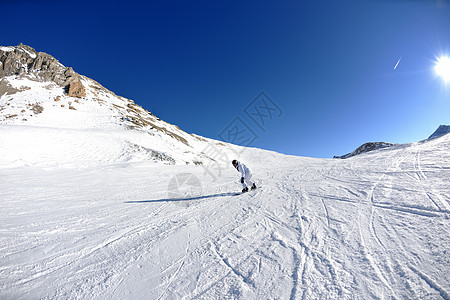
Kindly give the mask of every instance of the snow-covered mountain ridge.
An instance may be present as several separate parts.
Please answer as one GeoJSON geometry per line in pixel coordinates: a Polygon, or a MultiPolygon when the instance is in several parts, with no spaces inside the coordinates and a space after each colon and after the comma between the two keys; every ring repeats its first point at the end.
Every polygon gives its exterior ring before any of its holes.
{"type": "Polygon", "coordinates": [[[344,159],[355,156],[360,154],[365,153],[376,150],[381,149],[395,145],[395,144],[383,142],[369,142],[362,145],[352,152],[341,156],[335,156],[332,158],[344,159]]]}
{"type": "Polygon", "coordinates": [[[3,133],[1,146],[20,149],[19,153],[9,153],[8,158],[0,158],[0,165],[74,165],[75,159],[85,165],[129,161],[153,160],[171,164],[196,164],[207,163],[213,160],[202,152],[211,143],[227,152],[225,144],[217,142],[184,132],[176,126],[163,121],[129,99],[119,96],[108,90],[96,81],[76,73],[73,69],[64,66],[52,56],[41,52],[36,52],[32,47],[21,45],[12,47],[0,47],[0,129],[3,133]],[[14,125],[14,137],[5,131],[3,125],[14,125]]]}
{"type": "MultiPolygon", "coordinates": [[[[397,145],[393,143],[379,142],[367,142],[369,143],[365,143],[352,152],[341,156],[335,156],[332,158],[343,159],[349,158],[351,157],[372,151],[389,147],[391,147],[397,145]]],[[[440,125],[436,130],[428,139],[428,140],[436,138],[444,135],[450,133],[450,126],[448,125],[440,125]]]]}
{"type": "Polygon", "coordinates": [[[440,125],[436,130],[428,139],[433,139],[449,133],[450,133],[450,125],[440,125]]]}

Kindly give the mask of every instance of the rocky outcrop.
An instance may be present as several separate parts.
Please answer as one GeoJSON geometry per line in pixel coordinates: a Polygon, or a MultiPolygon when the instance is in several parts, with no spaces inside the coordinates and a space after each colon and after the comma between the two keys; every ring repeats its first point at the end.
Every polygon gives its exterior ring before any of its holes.
{"type": "Polygon", "coordinates": [[[68,84],[66,88],[66,90],[68,94],[70,97],[74,97],[81,98],[86,96],[85,88],[84,87],[80,81],[78,80],[79,81],[74,81],[68,84]]]}
{"type": "Polygon", "coordinates": [[[32,47],[21,44],[14,47],[0,47],[0,78],[13,75],[19,75],[26,76],[32,80],[45,81],[52,81],[64,88],[65,88],[69,95],[70,96],[81,98],[85,96],[85,90],[80,80],[80,75],[75,72],[72,68],[63,65],[51,55],[41,52],[37,52],[32,47]]]}
{"type": "Polygon", "coordinates": [[[4,79],[0,79],[0,97],[6,94],[6,95],[10,94],[10,95],[20,91],[21,90],[12,87],[9,83],[9,82],[4,79]]]}
{"type": "Polygon", "coordinates": [[[32,64],[37,55],[36,51],[30,47],[21,44],[16,47],[0,47],[0,77],[8,76],[16,74],[20,74],[28,71],[28,67],[32,64]]]}

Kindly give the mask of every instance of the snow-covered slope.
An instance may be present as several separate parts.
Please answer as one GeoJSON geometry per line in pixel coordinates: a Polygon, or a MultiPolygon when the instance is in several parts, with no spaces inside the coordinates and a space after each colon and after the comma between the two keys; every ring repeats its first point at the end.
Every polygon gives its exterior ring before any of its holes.
{"type": "Polygon", "coordinates": [[[116,95],[93,80],[75,73],[71,68],[66,68],[50,55],[36,51],[30,47],[21,45],[15,47],[0,47],[0,138],[0,166],[73,166],[86,166],[129,161],[161,161],[167,164],[209,163],[213,160],[202,152],[211,143],[228,152],[224,144],[186,133],[174,125],[168,124],[128,99],[116,95]]]}
{"type": "MultiPolygon", "coordinates": [[[[382,142],[369,142],[362,145],[352,152],[341,156],[335,156],[332,158],[344,159],[372,151],[389,147],[395,146],[397,144],[382,142]]],[[[440,125],[436,130],[428,139],[428,140],[436,138],[446,134],[450,133],[450,126],[446,125],[440,125]]]]}
{"type": "MultiPolygon", "coordinates": [[[[63,69],[47,57],[23,46],[23,50],[7,47],[0,51],[18,53],[20,74],[4,75],[0,88],[4,93],[0,99],[0,287],[0,299],[353,299],[450,299],[449,257],[450,189],[450,134],[431,140],[381,149],[342,160],[293,157],[257,149],[235,147],[187,134],[153,116],[127,99],[114,95],[92,80],[63,69]],[[215,164],[196,164],[197,160],[212,161],[202,149],[212,144],[226,157],[238,158],[252,168],[259,190],[236,196],[235,192],[240,190],[239,175],[229,162],[213,161],[221,164],[216,177],[211,177],[208,171],[218,171],[215,164]],[[43,65],[47,75],[41,77],[33,67],[43,65]],[[58,75],[58,82],[47,79],[58,75]]],[[[5,60],[1,63],[9,68],[13,65],[5,60]]]]}
{"type": "Polygon", "coordinates": [[[253,168],[259,189],[253,193],[232,197],[233,192],[239,189],[238,174],[230,165],[215,182],[199,166],[118,164],[94,168],[44,170],[40,168],[10,168],[1,170],[0,193],[0,249],[0,299],[53,298],[106,299],[416,299],[449,299],[450,199],[450,135],[430,141],[387,148],[344,160],[331,160],[288,157],[260,150],[248,149],[243,153],[243,160],[253,168]],[[179,175],[188,173],[199,180],[201,193],[174,198],[168,196],[169,182],[179,175]]]}

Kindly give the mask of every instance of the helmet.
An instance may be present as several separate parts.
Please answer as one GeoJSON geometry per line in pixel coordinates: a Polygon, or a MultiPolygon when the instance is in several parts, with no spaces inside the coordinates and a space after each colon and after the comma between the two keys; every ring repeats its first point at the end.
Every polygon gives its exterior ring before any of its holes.
{"type": "Polygon", "coordinates": [[[235,168],[238,164],[238,161],[237,160],[234,160],[233,159],[232,164],[235,168]]]}

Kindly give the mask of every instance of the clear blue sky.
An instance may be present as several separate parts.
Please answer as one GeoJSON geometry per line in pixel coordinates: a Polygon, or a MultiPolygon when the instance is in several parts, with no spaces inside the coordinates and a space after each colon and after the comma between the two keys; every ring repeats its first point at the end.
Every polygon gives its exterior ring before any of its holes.
{"type": "Polygon", "coordinates": [[[238,116],[258,135],[252,146],[290,154],[315,157],[330,157],[350,152],[366,141],[382,141],[400,143],[417,141],[426,138],[441,124],[450,124],[450,88],[432,71],[437,56],[443,53],[450,54],[450,2],[445,0],[267,1],[50,1],[0,0],[2,27],[0,45],[15,45],[23,43],[54,56],[67,66],[71,66],[78,72],[96,80],[115,93],[131,99],[156,115],[188,132],[215,138],[238,116]],[[283,111],[282,115],[267,122],[263,132],[245,114],[244,109],[261,91],[265,91],[283,111]]]}

